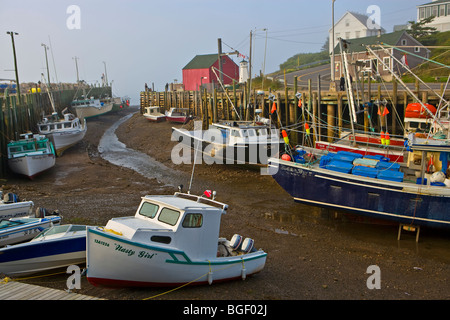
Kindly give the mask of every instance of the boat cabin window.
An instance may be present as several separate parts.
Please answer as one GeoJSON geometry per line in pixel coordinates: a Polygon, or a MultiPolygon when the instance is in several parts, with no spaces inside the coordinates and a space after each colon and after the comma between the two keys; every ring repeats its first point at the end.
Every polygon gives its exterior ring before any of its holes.
{"type": "Polygon", "coordinates": [[[180,215],[180,212],[172,209],[167,208],[163,208],[160,213],[158,219],[160,221],[168,224],[174,226],[177,222],[180,215]]]}
{"type": "Polygon", "coordinates": [[[259,129],[258,132],[259,135],[262,136],[267,136],[267,130],[265,129],[259,129]]]}
{"type": "Polygon", "coordinates": [[[235,137],[240,137],[240,134],[238,130],[231,130],[231,135],[235,137]]]}
{"type": "Polygon", "coordinates": [[[155,204],[147,202],[144,202],[141,207],[139,211],[139,214],[153,219],[158,211],[159,210],[159,206],[155,204]]]}
{"type": "Polygon", "coordinates": [[[188,214],[187,213],[183,221],[182,226],[186,228],[199,228],[201,227],[203,222],[203,218],[202,214],[192,213],[188,214]]]}
{"type": "Polygon", "coordinates": [[[250,129],[246,132],[248,132],[248,136],[252,137],[256,135],[255,132],[255,130],[254,129],[250,129]]]}
{"type": "Polygon", "coordinates": [[[71,123],[69,122],[65,123],[64,124],[64,128],[71,128],[71,123]]]}

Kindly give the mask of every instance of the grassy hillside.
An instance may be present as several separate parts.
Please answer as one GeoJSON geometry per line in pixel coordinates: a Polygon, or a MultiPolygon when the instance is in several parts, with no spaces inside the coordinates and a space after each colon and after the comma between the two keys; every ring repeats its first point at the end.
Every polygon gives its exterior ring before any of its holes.
{"type": "Polygon", "coordinates": [[[295,55],[287,60],[285,63],[280,64],[280,71],[286,70],[286,72],[289,72],[305,68],[319,65],[329,63],[330,58],[327,51],[323,51],[316,53],[302,53],[295,55]]]}
{"type": "MultiPolygon", "coordinates": [[[[430,59],[449,66],[450,64],[450,31],[446,32],[442,32],[427,36],[418,40],[425,46],[445,46],[448,48],[431,48],[430,59]]],[[[441,81],[446,81],[450,71],[449,69],[431,62],[426,62],[421,65],[415,68],[413,71],[424,80],[429,81],[436,81],[436,78],[441,81]]]]}

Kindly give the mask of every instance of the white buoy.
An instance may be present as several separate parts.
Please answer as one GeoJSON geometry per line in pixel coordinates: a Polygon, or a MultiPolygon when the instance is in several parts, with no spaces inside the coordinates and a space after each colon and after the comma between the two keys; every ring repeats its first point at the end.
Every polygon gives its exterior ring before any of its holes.
{"type": "Polygon", "coordinates": [[[213,281],[213,274],[211,270],[207,275],[207,279],[210,286],[211,285],[213,281]]]}
{"type": "Polygon", "coordinates": [[[242,270],[241,269],[241,274],[242,280],[245,280],[246,278],[246,270],[244,266],[242,270]]]}

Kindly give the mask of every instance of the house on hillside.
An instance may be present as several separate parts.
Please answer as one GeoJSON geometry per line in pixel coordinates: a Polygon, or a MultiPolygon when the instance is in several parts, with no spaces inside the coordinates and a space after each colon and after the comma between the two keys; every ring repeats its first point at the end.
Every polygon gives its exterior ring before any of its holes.
{"type": "Polygon", "coordinates": [[[435,27],[437,31],[441,32],[450,31],[450,0],[432,0],[434,1],[417,6],[417,22],[418,22],[431,16],[433,16],[436,18],[430,23],[426,25],[430,27],[435,27]]]}
{"type": "MultiPolygon", "coordinates": [[[[393,77],[391,73],[401,74],[406,71],[401,62],[404,55],[410,69],[425,61],[419,57],[429,58],[430,51],[405,31],[405,30],[381,35],[348,40],[347,55],[349,64],[361,66],[361,71],[365,75],[369,74],[375,78],[380,77],[386,81],[391,81],[393,77]],[[396,47],[401,47],[402,50],[412,53],[410,54],[391,48],[387,48],[388,53],[375,45],[384,44],[396,47]],[[362,45],[373,46],[371,48],[375,53],[383,62],[382,64],[376,57],[369,53],[365,46],[362,45]],[[393,59],[390,55],[393,55],[393,59]]],[[[339,44],[335,48],[335,75],[336,79],[340,78],[343,72],[343,59],[341,55],[339,44]]],[[[349,67],[351,76],[355,79],[355,68],[349,67]]]]}
{"type": "MultiPolygon", "coordinates": [[[[335,23],[334,30],[334,36],[335,40],[334,45],[338,44],[338,38],[346,39],[350,39],[373,36],[385,33],[385,30],[381,26],[377,25],[375,21],[366,15],[348,11],[335,23]]],[[[329,51],[331,54],[333,48],[332,41],[333,36],[332,34],[333,32],[332,27],[329,31],[329,36],[330,42],[329,47],[329,51]]]]}
{"type": "MultiPolygon", "coordinates": [[[[219,63],[218,54],[207,54],[205,55],[197,55],[182,69],[183,83],[186,91],[193,91],[198,90],[202,85],[211,88],[219,84],[217,77],[218,75],[220,78],[219,67],[219,63]],[[216,68],[215,73],[212,71],[212,67],[216,68]]],[[[232,84],[234,79],[237,83],[239,80],[239,67],[232,59],[225,55],[220,58],[222,58],[222,62],[223,84],[225,85],[232,84]]]]}

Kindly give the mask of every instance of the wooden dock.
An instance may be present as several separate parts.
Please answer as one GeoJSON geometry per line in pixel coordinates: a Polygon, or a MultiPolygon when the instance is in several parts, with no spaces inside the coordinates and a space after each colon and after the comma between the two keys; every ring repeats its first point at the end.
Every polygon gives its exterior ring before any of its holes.
{"type": "Polygon", "coordinates": [[[15,281],[10,281],[2,284],[0,281],[0,301],[5,300],[105,300],[100,298],[79,294],[72,292],[33,285],[19,282],[15,281]]]}

